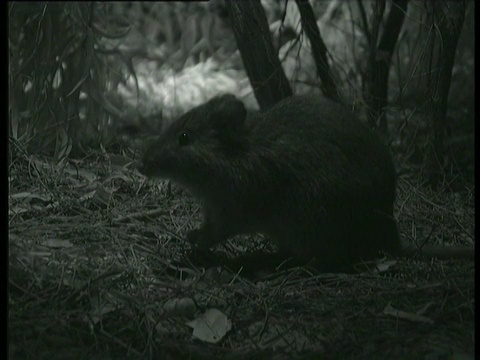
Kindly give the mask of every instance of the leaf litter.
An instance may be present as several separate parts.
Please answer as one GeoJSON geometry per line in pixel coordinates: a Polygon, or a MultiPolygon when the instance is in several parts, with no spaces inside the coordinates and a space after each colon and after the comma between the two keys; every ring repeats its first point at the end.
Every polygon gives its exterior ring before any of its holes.
{"type": "MultiPolygon", "coordinates": [[[[60,169],[36,158],[36,171],[29,171],[29,161],[18,161],[10,167],[9,228],[9,341],[13,358],[72,358],[73,354],[87,358],[170,359],[176,358],[233,359],[268,358],[282,359],[299,358],[453,358],[472,359],[474,345],[474,262],[387,258],[376,267],[365,268],[354,274],[323,274],[305,267],[289,267],[287,262],[268,272],[255,272],[255,263],[237,262],[233,259],[250,253],[274,251],[274,247],[260,237],[245,237],[232,240],[210,253],[211,258],[194,254],[184,239],[186,232],[199,225],[200,217],[197,203],[181,189],[161,181],[147,181],[128,165],[111,169],[82,162],[75,164],[77,171],[67,163],[60,169]]],[[[418,241],[430,234],[429,243],[467,245],[474,242],[474,189],[461,192],[430,192],[411,179],[401,178],[399,184],[397,207],[400,231],[411,241],[418,241]]]]}

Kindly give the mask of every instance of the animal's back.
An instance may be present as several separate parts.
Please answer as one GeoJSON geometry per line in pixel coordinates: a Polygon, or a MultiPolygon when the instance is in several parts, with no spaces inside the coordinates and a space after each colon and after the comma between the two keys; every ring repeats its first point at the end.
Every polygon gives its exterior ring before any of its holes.
{"type": "Polygon", "coordinates": [[[284,100],[263,114],[259,114],[257,124],[251,131],[251,141],[257,148],[252,153],[262,158],[263,166],[271,172],[269,189],[264,189],[268,200],[272,200],[275,208],[270,219],[266,223],[267,233],[276,239],[282,248],[303,257],[314,254],[327,267],[336,267],[378,255],[379,250],[397,251],[399,246],[397,230],[393,215],[393,204],[395,196],[395,171],[387,147],[350,112],[341,105],[315,96],[297,96],[284,100]]]}

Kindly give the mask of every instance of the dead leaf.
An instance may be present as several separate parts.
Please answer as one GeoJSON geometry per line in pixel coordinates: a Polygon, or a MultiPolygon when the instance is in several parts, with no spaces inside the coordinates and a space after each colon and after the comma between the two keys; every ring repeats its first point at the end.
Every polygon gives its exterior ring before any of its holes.
{"type": "Polygon", "coordinates": [[[434,321],[424,316],[419,315],[412,313],[405,312],[394,308],[389,304],[390,305],[387,305],[383,311],[384,315],[389,315],[399,319],[407,320],[413,322],[419,322],[423,323],[434,324],[434,321]]]}
{"type": "Polygon", "coordinates": [[[390,267],[394,266],[397,262],[396,260],[385,260],[387,261],[383,261],[376,264],[376,270],[373,272],[378,273],[383,273],[389,270],[390,267]]]}
{"type": "Polygon", "coordinates": [[[216,309],[212,308],[207,310],[204,314],[190,322],[185,324],[193,328],[193,337],[205,342],[212,343],[217,343],[225,336],[227,332],[231,330],[232,325],[231,322],[224,313],[216,309]]]}

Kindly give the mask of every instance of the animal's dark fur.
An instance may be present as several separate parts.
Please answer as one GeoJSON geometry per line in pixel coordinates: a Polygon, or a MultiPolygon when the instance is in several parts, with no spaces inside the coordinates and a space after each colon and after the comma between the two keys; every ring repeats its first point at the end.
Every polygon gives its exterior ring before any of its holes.
{"type": "Polygon", "coordinates": [[[211,247],[234,235],[259,232],[276,241],[282,250],[307,260],[313,257],[325,268],[334,269],[377,257],[381,251],[398,252],[400,245],[393,210],[395,195],[395,170],[388,150],[376,135],[360,123],[352,113],[339,104],[314,96],[295,96],[282,101],[267,111],[257,113],[248,117],[242,102],[231,95],[223,95],[189,111],[176,121],[145,154],[140,171],[149,176],[169,178],[183,185],[204,203],[204,224],[189,234],[189,239],[203,247],[211,247]]]}

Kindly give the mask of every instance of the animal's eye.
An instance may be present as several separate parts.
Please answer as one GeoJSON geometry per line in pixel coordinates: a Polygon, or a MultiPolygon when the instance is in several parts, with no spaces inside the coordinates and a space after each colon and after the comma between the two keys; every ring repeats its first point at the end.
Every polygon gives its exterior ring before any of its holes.
{"type": "Polygon", "coordinates": [[[183,146],[188,145],[188,144],[190,141],[189,137],[187,133],[183,133],[179,136],[178,141],[180,146],[183,146]]]}

